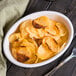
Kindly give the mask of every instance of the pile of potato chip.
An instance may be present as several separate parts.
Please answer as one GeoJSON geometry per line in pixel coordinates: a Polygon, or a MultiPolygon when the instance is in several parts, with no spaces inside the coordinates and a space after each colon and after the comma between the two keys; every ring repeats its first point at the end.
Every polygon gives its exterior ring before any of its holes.
{"type": "Polygon", "coordinates": [[[15,32],[13,33],[9,36],[9,40],[11,52],[13,56],[17,61],[28,64],[32,64],[41,62],[50,58],[54,56],[61,51],[62,47],[63,49],[64,47],[65,46],[68,39],[68,31],[67,29],[63,24],[50,19],[49,18],[45,16],[41,16],[41,17],[36,18],[38,19],[31,20],[27,20],[21,23],[15,32]]]}

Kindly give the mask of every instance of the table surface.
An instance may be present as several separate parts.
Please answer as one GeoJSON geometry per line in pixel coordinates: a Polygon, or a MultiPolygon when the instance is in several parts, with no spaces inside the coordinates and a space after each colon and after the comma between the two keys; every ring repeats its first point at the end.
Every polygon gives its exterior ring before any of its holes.
{"type": "MultiPolygon", "coordinates": [[[[44,10],[48,10],[57,11],[62,13],[69,17],[73,24],[75,32],[76,34],[76,0],[30,0],[29,4],[27,8],[27,9],[22,17],[27,15],[28,14],[32,13],[33,12],[44,10]]],[[[29,68],[22,68],[15,65],[8,61],[7,62],[7,69],[8,67],[7,72],[7,76],[43,76],[48,72],[54,68],[56,66],[71,53],[72,49],[76,43],[76,38],[74,38],[70,46],[66,52],[63,54],[65,55],[63,55],[59,58],[53,62],[41,67],[28,69],[29,68]]],[[[57,70],[53,76],[76,76],[76,58],[74,58],[72,59],[63,66],[58,70],[57,70]]]]}

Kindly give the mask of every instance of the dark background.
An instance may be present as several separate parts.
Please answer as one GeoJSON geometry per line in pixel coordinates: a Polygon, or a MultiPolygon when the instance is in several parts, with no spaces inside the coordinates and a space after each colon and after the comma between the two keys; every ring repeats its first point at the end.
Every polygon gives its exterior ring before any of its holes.
{"type": "MultiPolygon", "coordinates": [[[[30,0],[29,4],[27,8],[27,9],[22,17],[27,15],[28,14],[29,14],[33,12],[45,10],[49,10],[61,12],[62,13],[69,17],[73,24],[75,32],[76,32],[76,0],[30,0]]],[[[48,72],[54,68],[56,66],[64,59],[69,55],[70,55],[71,52],[73,47],[74,47],[75,44],[76,46],[76,38],[74,37],[73,41],[68,49],[63,56],[62,56],[58,59],[51,63],[41,67],[29,69],[27,68],[22,68],[15,65],[8,61],[7,62],[7,68],[8,66],[7,72],[7,76],[43,76],[48,72]]],[[[57,70],[53,76],[76,76],[76,58],[74,58],[72,59],[58,70],[57,70]]]]}

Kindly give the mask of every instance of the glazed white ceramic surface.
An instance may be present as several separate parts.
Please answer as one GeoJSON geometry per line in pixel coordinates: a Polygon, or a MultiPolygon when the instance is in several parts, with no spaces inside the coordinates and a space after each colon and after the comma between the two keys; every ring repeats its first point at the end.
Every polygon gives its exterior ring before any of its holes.
{"type": "Polygon", "coordinates": [[[41,12],[36,12],[28,15],[24,17],[19,20],[10,28],[5,37],[3,43],[3,49],[4,53],[8,60],[15,64],[16,65],[20,66],[21,67],[29,68],[43,66],[44,65],[52,62],[61,56],[67,49],[70,45],[72,41],[74,32],[73,26],[70,20],[69,19],[69,18],[62,14],[58,12],[52,11],[39,11],[41,12]],[[25,64],[21,63],[14,59],[10,51],[9,46],[9,40],[8,39],[9,35],[10,35],[16,30],[20,23],[26,20],[30,19],[34,19],[40,17],[41,16],[46,16],[53,20],[55,20],[64,24],[65,24],[65,25],[67,28],[69,32],[69,36],[68,41],[64,49],[62,49],[62,51],[55,56],[47,60],[40,63],[32,64],[25,64]]]}

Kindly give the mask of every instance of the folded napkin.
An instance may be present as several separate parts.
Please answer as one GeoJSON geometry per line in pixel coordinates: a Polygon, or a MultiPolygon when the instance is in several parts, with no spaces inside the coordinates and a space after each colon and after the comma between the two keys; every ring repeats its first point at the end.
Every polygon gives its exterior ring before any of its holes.
{"type": "Polygon", "coordinates": [[[6,72],[7,68],[6,63],[6,59],[3,57],[2,52],[2,40],[4,35],[2,34],[4,34],[3,30],[4,26],[6,31],[8,28],[8,27],[13,26],[11,25],[17,21],[17,19],[18,19],[22,16],[26,8],[29,1],[30,0],[0,0],[0,76],[6,76],[6,72]]]}

